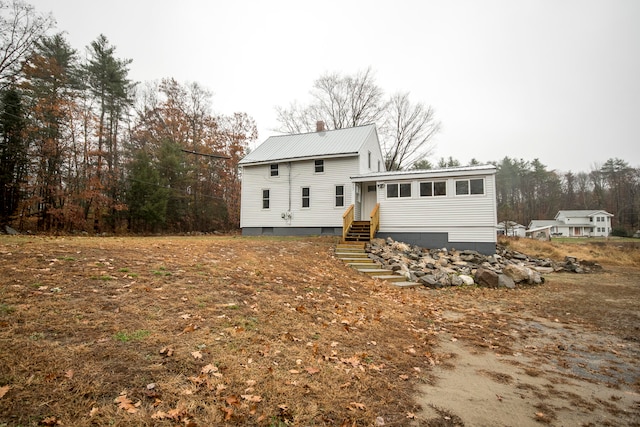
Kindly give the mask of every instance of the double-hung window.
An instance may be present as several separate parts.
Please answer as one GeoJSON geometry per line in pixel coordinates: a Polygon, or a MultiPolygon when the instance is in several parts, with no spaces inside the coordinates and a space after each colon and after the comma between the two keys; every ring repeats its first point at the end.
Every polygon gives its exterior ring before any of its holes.
{"type": "Polygon", "coordinates": [[[484,179],[481,178],[477,179],[471,179],[455,180],[455,187],[456,195],[480,195],[484,194],[484,179]]]}
{"type": "Polygon", "coordinates": [[[392,183],[386,185],[387,191],[387,198],[411,198],[411,183],[392,183]]]}
{"type": "Polygon", "coordinates": [[[302,208],[309,208],[310,206],[310,187],[302,187],[302,208]]]}
{"type": "Polygon", "coordinates": [[[270,205],[270,190],[268,189],[263,189],[262,192],[262,208],[265,209],[269,209],[270,205]]]}
{"type": "Polygon", "coordinates": [[[275,177],[279,176],[279,169],[278,164],[271,164],[270,167],[270,175],[271,177],[275,177]]]}
{"type": "Polygon", "coordinates": [[[344,205],[344,185],[336,185],[335,188],[335,206],[338,207],[343,207],[344,205]]]}
{"type": "Polygon", "coordinates": [[[314,165],[315,169],[315,173],[323,173],[324,171],[324,160],[315,160],[314,165]]]}

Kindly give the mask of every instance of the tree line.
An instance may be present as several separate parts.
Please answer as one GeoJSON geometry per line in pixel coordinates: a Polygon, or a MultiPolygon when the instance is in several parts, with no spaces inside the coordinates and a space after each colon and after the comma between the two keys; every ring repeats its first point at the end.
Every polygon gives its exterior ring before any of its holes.
{"type": "MultiPolygon", "coordinates": [[[[212,114],[212,93],[197,83],[182,83],[170,78],[142,84],[131,81],[129,74],[130,59],[118,58],[115,47],[101,34],[85,48],[85,56],[71,47],[62,33],[49,35],[55,24],[53,17],[39,14],[33,7],[19,0],[0,0],[0,225],[12,225],[20,229],[47,232],[63,231],[160,233],[229,230],[239,227],[240,201],[240,175],[237,164],[258,136],[255,121],[244,112],[228,116],[212,114]]],[[[317,121],[324,121],[329,130],[376,123],[388,170],[461,166],[459,161],[450,157],[432,163],[429,159],[440,124],[431,106],[411,100],[408,91],[387,95],[376,82],[371,68],[354,74],[324,73],[313,83],[308,104],[291,103],[289,107],[276,107],[279,131],[289,133],[314,132],[317,121]]],[[[618,233],[630,233],[639,228],[640,196],[640,171],[621,159],[610,159],[592,171],[579,173],[551,171],[537,159],[530,161],[506,157],[493,163],[497,169],[496,184],[498,220],[528,224],[531,219],[552,219],[559,209],[604,209],[613,214],[618,233]]]]}
{"type": "Polygon", "coordinates": [[[240,182],[237,163],[245,155],[248,145],[258,137],[254,120],[245,113],[224,116],[211,113],[211,92],[196,83],[182,84],[171,78],[141,86],[129,78],[130,59],[118,58],[115,48],[103,34],[86,46],[86,55],[81,55],[70,46],[62,33],[47,35],[54,26],[53,17],[39,14],[31,5],[16,0],[0,4],[0,223],[37,231],[136,232],[180,232],[226,230],[238,227],[240,182]]]}

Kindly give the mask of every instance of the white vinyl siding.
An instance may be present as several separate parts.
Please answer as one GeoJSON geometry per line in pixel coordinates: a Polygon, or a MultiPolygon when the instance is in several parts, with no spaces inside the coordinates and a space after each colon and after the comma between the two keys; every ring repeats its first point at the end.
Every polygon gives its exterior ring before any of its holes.
{"type": "Polygon", "coordinates": [[[447,196],[437,197],[427,197],[387,198],[383,195],[377,198],[380,205],[380,232],[445,232],[449,234],[449,242],[496,242],[495,225],[497,221],[495,205],[495,175],[491,174],[484,177],[475,176],[470,179],[483,179],[485,194],[472,197],[455,197],[455,182],[462,178],[438,179],[446,182],[446,188],[447,196]]]}
{"type": "Polygon", "coordinates": [[[315,160],[308,160],[293,162],[284,162],[279,164],[279,179],[274,179],[269,176],[270,164],[244,166],[242,172],[241,213],[241,227],[342,227],[342,214],[353,201],[353,188],[350,177],[358,167],[358,159],[354,156],[339,158],[324,158],[325,174],[315,174],[315,160]],[[336,185],[344,185],[344,208],[336,207],[336,185]],[[263,209],[260,200],[262,189],[270,189],[269,209],[263,209]],[[310,208],[302,208],[302,187],[308,187],[310,192],[310,208]],[[285,221],[280,215],[291,212],[291,220],[285,221]],[[289,193],[291,197],[289,207],[289,193]]]}

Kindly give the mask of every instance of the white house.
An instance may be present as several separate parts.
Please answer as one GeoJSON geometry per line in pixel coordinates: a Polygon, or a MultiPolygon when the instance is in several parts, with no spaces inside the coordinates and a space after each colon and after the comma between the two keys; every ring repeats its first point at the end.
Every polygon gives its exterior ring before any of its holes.
{"type": "Polygon", "coordinates": [[[577,237],[604,237],[609,236],[612,230],[612,226],[611,219],[614,215],[602,210],[559,210],[553,220],[532,220],[529,225],[527,231],[527,235],[534,237],[547,237],[554,236],[577,237]]]}
{"type": "Polygon", "coordinates": [[[513,221],[503,221],[498,223],[496,227],[496,231],[498,235],[508,236],[513,237],[526,237],[526,227],[520,224],[513,221]]]}
{"type": "Polygon", "coordinates": [[[496,239],[495,166],[489,165],[430,170],[386,172],[375,125],[367,125],[351,128],[292,135],[271,136],[242,160],[241,226],[243,235],[347,235],[348,230],[362,222],[371,227],[370,234],[431,248],[473,249],[483,253],[495,253],[496,239]]]}

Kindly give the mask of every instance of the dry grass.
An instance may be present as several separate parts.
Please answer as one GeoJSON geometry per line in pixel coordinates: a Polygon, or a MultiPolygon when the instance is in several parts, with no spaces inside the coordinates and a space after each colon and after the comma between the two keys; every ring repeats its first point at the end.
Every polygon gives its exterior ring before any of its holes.
{"type": "Polygon", "coordinates": [[[407,293],[373,281],[345,267],[332,256],[333,239],[157,238],[84,238],[2,237],[2,306],[0,338],[0,386],[11,387],[0,401],[0,421],[13,425],[34,425],[50,419],[68,425],[171,425],[180,422],[195,425],[368,425],[379,416],[396,424],[416,409],[412,400],[413,386],[426,380],[430,364],[431,343],[427,335],[409,331],[425,319],[404,305],[407,293]]]}
{"type": "Polygon", "coordinates": [[[582,260],[590,261],[612,266],[640,266],[640,242],[627,239],[593,239],[581,238],[546,241],[524,238],[507,238],[503,237],[499,239],[499,243],[512,249],[539,258],[549,258],[559,261],[563,260],[565,256],[572,256],[582,260]]]}
{"type": "MultiPolygon", "coordinates": [[[[566,291],[559,284],[515,291],[468,288],[399,290],[349,269],[333,256],[334,239],[201,237],[101,238],[0,236],[0,426],[61,425],[87,426],[240,425],[370,426],[381,416],[387,425],[452,425],[413,416],[420,411],[414,399],[417,386],[434,381],[429,372],[434,365],[456,364],[450,355],[437,353],[436,345],[441,334],[453,335],[483,348],[507,351],[514,342],[510,323],[528,309],[546,316],[558,316],[585,303],[568,294],[563,301],[554,294],[566,291]]],[[[613,314],[596,311],[579,320],[596,325],[615,316],[615,333],[637,335],[638,314],[629,317],[627,305],[613,314]]],[[[543,247],[527,248],[517,241],[509,243],[518,250],[552,251],[543,247]]],[[[623,297],[633,306],[638,297],[636,292],[623,297]]],[[[603,308],[589,303],[590,310],[603,308]]]]}

